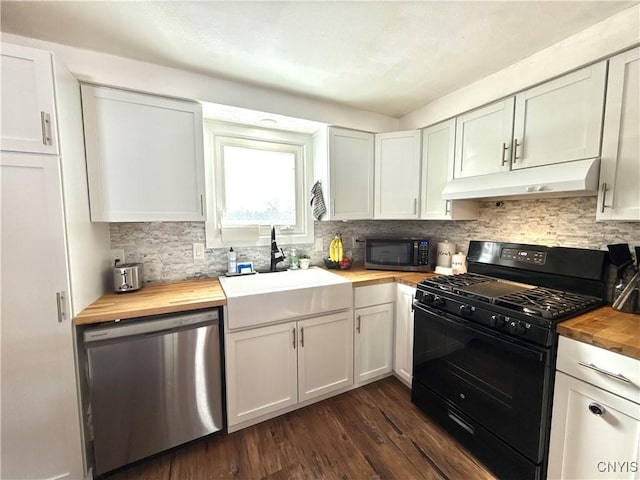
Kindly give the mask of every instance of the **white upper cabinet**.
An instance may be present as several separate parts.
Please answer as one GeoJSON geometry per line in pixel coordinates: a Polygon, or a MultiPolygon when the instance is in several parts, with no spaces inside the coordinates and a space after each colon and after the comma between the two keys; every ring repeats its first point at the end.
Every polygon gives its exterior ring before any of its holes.
{"type": "Polygon", "coordinates": [[[419,130],[414,130],[379,134],[375,135],[375,202],[374,219],[417,219],[419,215],[420,171],[421,155],[421,136],[419,130]]]}
{"type": "Polygon", "coordinates": [[[82,85],[83,112],[91,213],[92,221],[110,222],[151,221],[204,221],[204,168],[202,112],[200,104],[110,88],[82,85]]]}
{"type": "Polygon", "coordinates": [[[640,221],[640,49],[636,48],[615,57],[610,61],[603,138],[600,177],[600,188],[598,200],[597,220],[611,220],[640,221]]]}
{"type": "Polygon", "coordinates": [[[54,88],[51,53],[45,51],[3,43],[1,54],[1,106],[2,116],[0,125],[1,137],[1,150],[6,151],[51,154],[58,154],[56,135],[54,88]]]}
{"type": "Polygon", "coordinates": [[[334,127],[330,127],[314,135],[314,165],[316,180],[321,180],[327,212],[321,220],[340,220],[373,219],[374,153],[374,134],[334,127]]]}
{"type": "Polygon", "coordinates": [[[478,109],[457,117],[456,123],[455,169],[454,174],[455,178],[459,178],[500,172],[509,170],[509,159],[513,125],[514,99],[509,98],[478,109]]]}
{"type": "Polygon", "coordinates": [[[605,88],[606,61],[594,65],[556,79],[516,95],[514,134],[512,146],[512,169],[517,169],[596,157],[599,156],[605,88]]]}
{"type": "Polygon", "coordinates": [[[458,200],[460,201],[442,200],[442,192],[447,182],[453,179],[455,143],[455,119],[451,119],[423,130],[422,139],[422,171],[421,194],[421,205],[420,218],[432,220],[466,220],[478,218],[478,203],[474,201],[458,200]]]}
{"type": "Polygon", "coordinates": [[[604,103],[606,62],[596,64],[545,83],[516,95],[456,117],[455,163],[454,177],[459,178],[490,174],[545,165],[597,157],[600,152],[600,136],[604,103]]]}

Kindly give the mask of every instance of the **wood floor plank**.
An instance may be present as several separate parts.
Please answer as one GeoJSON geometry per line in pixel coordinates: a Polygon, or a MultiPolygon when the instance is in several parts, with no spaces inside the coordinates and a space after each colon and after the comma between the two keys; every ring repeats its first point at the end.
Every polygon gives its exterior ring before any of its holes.
{"type": "Polygon", "coordinates": [[[209,436],[106,476],[108,480],[332,480],[382,480],[403,479],[450,480],[496,480],[489,472],[444,431],[428,419],[410,400],[410,391],[395,378],[391,377],[234,433],[209,436]]]}

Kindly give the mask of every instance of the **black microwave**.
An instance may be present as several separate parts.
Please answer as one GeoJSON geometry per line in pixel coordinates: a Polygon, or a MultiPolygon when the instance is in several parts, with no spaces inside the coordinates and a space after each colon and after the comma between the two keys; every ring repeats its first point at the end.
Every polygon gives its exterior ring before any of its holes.
{"type": "Polygon", "coordinates": [[[365,269],[392,270],[426,272],[431,272],[430,240],[426,239],[382,238],[366,238],[365,269]]]}

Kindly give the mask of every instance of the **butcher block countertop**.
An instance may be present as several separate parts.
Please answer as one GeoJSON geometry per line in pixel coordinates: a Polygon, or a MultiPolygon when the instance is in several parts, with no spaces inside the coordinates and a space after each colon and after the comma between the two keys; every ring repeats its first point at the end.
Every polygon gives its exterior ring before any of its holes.
{"type": "Polygon", "coordinates": [[[77,315],[74,320],[76,325],[81,325],[160,314],[170,313],[221,306],[226,304],[226,298],[223,290],[217,278],[153,284],[146,284],[139,291],[123,293],[107,293],[94,302],[77,315]]]}
{"type": "MultiPolygon", "coordinates": [[[[107,293],[86,308],[74,318],[75,325],[85,325],[109,321],[222,306],[227,304],[225,294],[217,278],[153,284],[148,284],[138,291],[129,293],[107,293]]],[[[585,343],[590,344],[640,360],[640,315],[623,313],[608,307],[603,307],[558,324],[557,330],[559,334],[585,343]]],[[[356,287],[396,282],[414,287],[423,279],[434,275],[429,273],[366,270],[362,267],[355,267],[349,270],[330,270],[351,282],[356,287]]]]}
{"type": "Polygon", "coordinates": [[[557,332],[561,335],[611,351],[640,360],[640,315],[624,313],[609,307],[604,307],[573,318],[557,325],[557,332]]]}

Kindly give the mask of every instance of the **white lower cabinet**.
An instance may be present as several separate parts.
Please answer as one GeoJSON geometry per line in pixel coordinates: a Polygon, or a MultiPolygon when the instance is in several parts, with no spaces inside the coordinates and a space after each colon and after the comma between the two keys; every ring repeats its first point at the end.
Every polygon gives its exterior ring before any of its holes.
{"type": "Polygon", "coordinates": [[[378,378],[386,374],[391,373],[393,364],[393,341],[394,327],[393,302],[385,304],[356,309],[354,313],[355,317],[354,352],[355,383],[363,384],[370,380],[378,378]]]}
{"type": "Polygon", "coordinates": [[[393,370],[397,377],[410,387],[412,380],[413,331],[414,320],[413,315],[413,301],[415,297],[415,288],[402,284],[398,284],[397,289],[395,306],[396,310],[395,341],[395,354],[393,370]]]}
{"type": "Polygon", "coordinates": [[[347,387],[353,384],[353,330],[352,309],[340,313],[299,321],[298,326],[298,398],[300,402],[347,387]]]}
{"type": "Polygon", "coordinates": [[[640,397],[639,393],[640,361],[563,337],[560,338],[552,418],[548,475],[548,479],[640,479],[640,397]]]}
{"type": "Polygon", "coordinates": [[[232,427],[249,421],[272,416],[297,404],[353,385],[353,310],[346,311],[302,320],[237,332],[228,333],[225,338],[228,426],[232,427]]]}
{"type": "Polygon", "coordinates": [[[297,352],[295,342],[297,326],[295,322],[282,324],[227,334],[225,338],[227,403],[229,425],[233,425],[277,411],[297,403],[297,352]]]}

